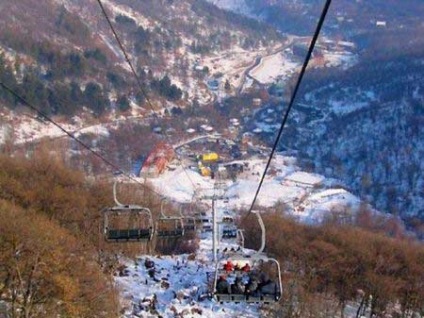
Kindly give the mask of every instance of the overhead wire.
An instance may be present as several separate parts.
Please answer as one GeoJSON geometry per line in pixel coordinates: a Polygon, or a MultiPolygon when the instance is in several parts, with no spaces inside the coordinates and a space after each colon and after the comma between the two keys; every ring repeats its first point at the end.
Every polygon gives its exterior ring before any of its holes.
{"type": "MultiPolygon", "coordinates": [[[[279,142],[297,94],[305,72],[310,60],[314,48],[329,9],[332,0],[326,0],[326,1],[309,47],[297,81],[288,106],[282,121],[281,125],[270,154],[265,168],[256,191],[250,207],[247,214],[251,213],[253,209],[262,186],[267,172],[279,142]]],[[[100,159],[118,172],[125,176],[130,180],[142,185],[145,185],[125,172],[118,166],[113,163],[102,155],[76,137],[71,133],[65,129],[46,114],[31,104],[3,82],[0,82],[1,86],[28,107],[40,115],[59,129],[68,136],[74,140],[84,148],[100,159]]],[[[132,73],[136,79],[138,86],[145,98],[154,115],[157,116],[148,96],[144,90],[142,83],[134,68],[124,47],[111,22],[101,1],[102,0],[97,0],[104,16],[107,21],[116,40],[130,68],[132,73]]],[[[183,168],[193,186],[194,190],[197,188],[189,176],[183,165],[181,160],[177,154],[183,168]]],[[[163,195],[149,188],[150,191],[162,197],[163,195]]]]}
{"type": "MultiPolygon", "coordinates": [[[[101,0],[97,0],[100,7],[103,15],[107,21],[108,24],[117,42],[119,47],[122,52],[127,63],[130,68],[131,72],[134,76],[136,80],[139,89],[142,94],[146,100],[147,103],[154,116],[155,119],[158,119],[157,115],[151,102],[146,92],[143,87],[143,84],[134,67],[131,61],[127,52],[124,47],[116,30],[111,21],[101,0]]],[[[186,170],[182,161],[182,160],[177,151],[175,151],[175,154],[182,167],[185,174],[195,190],[196,192],[196,186],[195,184],[186,170]]],[[[169,144],[172,144],[168,135],[163,130],[163,135],[167,140],[169,144]]]]}
{"type": "MultiPolygon", "coordinates": [[[[142,185],[146,189],[151,192],[163,198],[163,194],[160,193],[146,186],[146,185],[130,175],[123,170],[117,165],[116,165],[100,153],[96,151],[90,146],[74,136],[75,135],[64,128],[44,112],[39,109],[29,102],[6,84],[0,81],[0,86],[12,95],[23,104],[35,112],[47,121],[55,126],[65,134],[91,153],[103,161],[107,165],[114,169],[114,171],[118,172],[129,179],[135,183],[142,185]]],[[[174,202],[180,204],[180,202],[175,200],[168,200],[174,202]]]]}
{"type": "Polygon", "coordinates": [[[306,55],[300,72],[294,89],[292,94],[287,108],[283,118],[276,138],[270,153],[266,166],[262,175],[258,186],[251,204],[246,216],[250,214],[254,208],[256,201],[264,181],[271,162],[274,154],[281,138],[282,133],[285,127],[289,115],[294,103],[298,91],[311,57],[322,27],[331,4],[331,0],[327,0],[324,6],[319,19],[312,39],[310,44],[306,55]]]}

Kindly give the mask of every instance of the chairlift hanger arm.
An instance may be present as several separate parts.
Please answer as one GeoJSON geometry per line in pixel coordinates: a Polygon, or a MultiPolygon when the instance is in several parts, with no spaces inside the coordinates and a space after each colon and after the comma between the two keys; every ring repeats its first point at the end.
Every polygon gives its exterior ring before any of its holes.
{"type": "Polygon", "coordinates": [[[124,204],[120,203],[117,198],[117,186],[118,180],[115,180],[114,184],[113,185],[113,195],[115,203],[118,206],[124,206],[124,204]]]}
{"type": "Polygon", "coordinates": [[[161,218],[165,219],[170,217],[166,216],[168,215],[165,215],[164,210],[164,206],[166,202],[167,204],[168,200],[166,197],[163,197],[161,200],[161,207],[160,212],[161,218]]]}
{"type": "Polygon", "coordinates": [[[252,211],[256,216],[261,229],[261,245],[257,253],[259,253],[257,254],[263,253],[265,247],[266,239],[266,229],[263,220],[259,211],[252,211]]]}

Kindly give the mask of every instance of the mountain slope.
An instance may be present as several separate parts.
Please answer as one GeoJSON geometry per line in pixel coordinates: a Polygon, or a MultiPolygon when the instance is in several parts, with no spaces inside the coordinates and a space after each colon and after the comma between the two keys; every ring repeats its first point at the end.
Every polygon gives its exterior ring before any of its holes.
{"type": "MultiPolygon", "coordinates": [[[[282,149],[297,149],[301,158],[309,157],[308,165],[312,165],[316,171],[342,180],[361,197],[371,201],[379,210],[401,216],[405,219],[412,217],[423,218],[422,201],[423,196],[422,189],[424,182],[422,158],[424,154],[424,145],[421,137],[424,132],[422,125],[424,110],[424,71],[422,58],[413,54],[403,57],[395,57],[389,60],[379,61],[361,62],[347,71],[332,70],[312,72],[306,77],[287,129],[283,135],[280,145],[282,149]]],[[[273,134],[263,135],[270,144],[274,141],[273,134]]],[[[266,114],[265,108],[254,120],[261,118],[261,113],[266,114]]]]}
{"type": "MultiPolygon", "coordinates": [[[[73,1],[53,0],[41,2],[26,0],[15,3],[3,3],[0,15],[0,47],[1,59],[0,75],[3,81],[23,94],[27,100],[41,106],[48,113],[70,116],[80,112],[83,105],[98,116],[113,110],[126,111],[132,103],[139,106],[145,106],[145,96],[141,93],[124,57],[96,1],[73,1]]],[[[155,107],[159,107],[167,101],[188,105],[189,101],[184,91],[188,90],[192,95],[198,79],[202,79],[209,70],[205,67],[205,73],[198,72],[194,68],[202,57],[236,48],[260,48],[265,41],[272,42],[282,39],[275,30],[254,20],[221,10],[205,2],[189,0],[176,2],[168,1],[148,1],[138,2],[118,0],[102,2],[139,76],[155,107]]],[[[3,102],[11,108],[16,107],[16,102],[2,90],[3,102]]]]}

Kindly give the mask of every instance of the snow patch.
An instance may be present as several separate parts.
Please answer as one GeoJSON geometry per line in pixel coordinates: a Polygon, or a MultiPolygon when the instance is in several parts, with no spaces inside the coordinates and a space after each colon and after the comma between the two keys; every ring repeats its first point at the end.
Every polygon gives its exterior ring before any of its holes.
{"type": "Polygon", "coordinates": [[[291,61],[291,59],[284,55],[280,51],[278,53],[265,57],[261,60],[260,64],[250,71],[249,75],[262,84],[270,84],[280,79],[286,79],[293,74],[296,69],[300,64],[296,62],[291,61]]]}
{"type": "Polygon", "coordinates": [[[224,10],[231,11],[241,14],[247,15],[250,16],[254,16],[249,12],[251,11],[245,0],[206,0],[209,2],[224,10]]]}

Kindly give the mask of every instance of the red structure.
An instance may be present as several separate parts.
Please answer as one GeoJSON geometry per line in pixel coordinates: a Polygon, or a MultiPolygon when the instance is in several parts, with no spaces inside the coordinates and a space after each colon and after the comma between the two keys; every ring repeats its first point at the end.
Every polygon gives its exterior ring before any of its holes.
{"type": "Polygon", "coordinates": [[[175,157],[175,153],[173,147],[165,142],[161,142],[156,145],[150,153],[144,162],[142,166],[140,175],[142,176],[155,177],[159,175],[164,171],[167,166],[175,157]]]}

